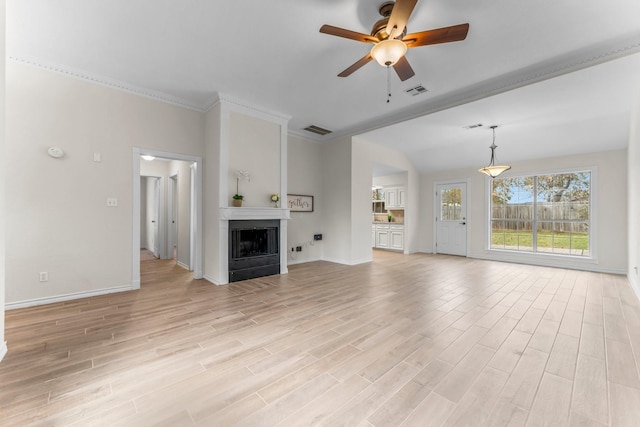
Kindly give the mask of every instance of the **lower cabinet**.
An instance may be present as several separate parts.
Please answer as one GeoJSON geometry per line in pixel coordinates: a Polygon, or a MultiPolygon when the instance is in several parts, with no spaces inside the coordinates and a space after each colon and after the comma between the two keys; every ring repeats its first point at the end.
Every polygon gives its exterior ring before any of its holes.
{"type": "Polygon", "coordinates": [[[381,224],[376,224],[372,225],[372,247],[384,249],[403,250],[404,248],[404,225],[394,225],[386,223],[381,224]]]}
{"type": "Polygon", "coordinates": [[[389,248],[397,250],[404,250],[403,237],[403,226],[391,226],[389,233],[389,248]]]}

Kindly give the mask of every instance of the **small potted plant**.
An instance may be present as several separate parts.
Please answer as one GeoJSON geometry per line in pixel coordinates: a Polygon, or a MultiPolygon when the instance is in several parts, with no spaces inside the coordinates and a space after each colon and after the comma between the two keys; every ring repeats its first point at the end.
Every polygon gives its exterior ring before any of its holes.
{"type": "Polygon", "coordinates": [[[393,216],[390,214],[387,215],[388,222],[392,222],[393,216]]]}
{"type": "Polygon", "coordinates": [[[234,207],[241,207],[242,205],[244,195],[239,194],[239,183],[240,179],[249,181],[250,179],[249,172],[247,171],[237,170],[236,173],[237,186],[236,187],[236,193],[232,198],[232,202],[234,207]]]}
{"type": "Polygon", "coordinates": [[[275,193],[271,195],[271,202],[274,203],[274,207],[277,208],[278,208],[278,203],[280,199],[279,194],[277,193],[275,193]]]}

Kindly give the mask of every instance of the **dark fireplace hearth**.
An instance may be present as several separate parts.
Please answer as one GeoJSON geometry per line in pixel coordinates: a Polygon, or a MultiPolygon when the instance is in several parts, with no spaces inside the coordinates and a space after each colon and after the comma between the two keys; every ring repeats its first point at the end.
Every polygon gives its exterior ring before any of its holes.
{"type": "Polygon", "coordinates": [[[229,282],[233,282],[280,273],[279,230],[280,220],[231,220],[229,224],[229,282]]]}

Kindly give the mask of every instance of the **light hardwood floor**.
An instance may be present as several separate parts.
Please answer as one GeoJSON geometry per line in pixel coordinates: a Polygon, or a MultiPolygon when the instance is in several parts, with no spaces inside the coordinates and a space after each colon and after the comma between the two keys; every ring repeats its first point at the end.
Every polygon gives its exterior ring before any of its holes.
{"type": "Polygon", "coordinates": [[[407,255],[375,251],[373,263],[351,267],[322,262],[291,266],[289,275],[262,278],[219,287],[194,279],[173,261],[143,261],[141,290],[6,312],[6,338],[10,351],[0,365],[0,425],[211,426],[438,426],[462,425],[477,426],[560,425],[583,426],[640,426],[640,378],[637,367],[640,348],[640,304],[625,278],[620,276],[430,255],[407,255]]]}

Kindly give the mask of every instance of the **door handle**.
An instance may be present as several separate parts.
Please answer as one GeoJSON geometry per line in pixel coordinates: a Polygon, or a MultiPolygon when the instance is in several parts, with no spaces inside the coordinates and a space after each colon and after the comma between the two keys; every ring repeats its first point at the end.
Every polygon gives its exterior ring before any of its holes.
{"type": "Polygon", "coordinates": [[[466,225],[466,222],[462,222],[459,224],[463,225],[466,225]]]}

